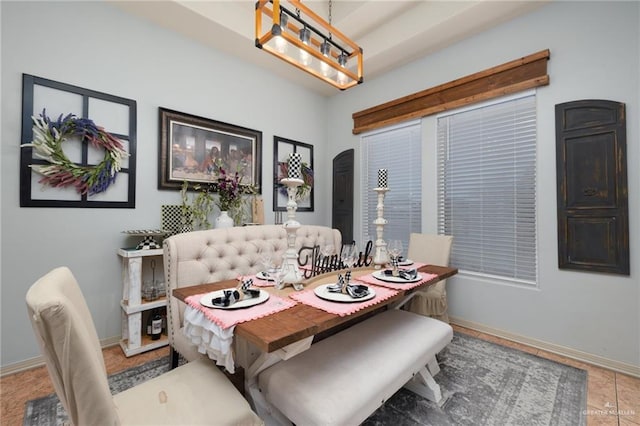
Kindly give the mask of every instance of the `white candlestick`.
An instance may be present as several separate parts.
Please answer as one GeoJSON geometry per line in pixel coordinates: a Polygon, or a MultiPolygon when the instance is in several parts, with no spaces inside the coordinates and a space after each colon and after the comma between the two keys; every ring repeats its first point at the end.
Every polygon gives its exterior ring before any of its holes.
{"type": "Polygon", "coordinates": [[[373,222],[376,226],[376,230],[377,238],[375,244],[375,255],[373,261],[377,270],[385,266],[389,260],[387,249],[387,245],[384,239],[383,232],[384,234],[384,226],[389,222],[383,217],[384,205],[384,199],[386,192],[390,190],[387,188],[374,188],[374,191],[378,193],[377,217],[373,222]]]}
{"type": "Polygon", "coordinates": [[[295,195],[297,191],[297,187],[303,183],[302,179],[288,178],[281,180],[281,183],[287,187],[288,194],[287,213],[287,220],[283,225],[287,234],[287,249],[283,256],[283,263],[282,268],[285,273],[281,280],[280,289],[291,283],[295,290],[303,290],[303,275],[298,266],[298,253],[296,252],[295,245],[297,231],[300,227],[300,223],[296,219],[297,204],[295,200],[295,195]]]}

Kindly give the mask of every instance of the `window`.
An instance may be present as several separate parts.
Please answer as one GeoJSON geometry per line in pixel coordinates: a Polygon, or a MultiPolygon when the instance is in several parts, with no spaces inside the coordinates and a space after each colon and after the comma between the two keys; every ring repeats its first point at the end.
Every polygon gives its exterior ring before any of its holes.
{"type": "Polygon", "coordinates": [[[387,220],[383,236],[385,240],[394,239],[402,240],[406,254],[410,232],[421,232],[422,208],[422,191],[421,127],[418,121],[407,123],[367,134],[362,137],[361,162],[361,204],[363,208],[362,235],[362,244],[370,240],[374,242],[377,238],[376,227],[373,222],[377,217],[377,193],[372,190],[378,186],[377,178],[379,169],[388,169],[388,190],[385,196],[383,217],[387,220]]]}
{"type": "Polygon", "coordinates": [[[500,278],[525,284],[535,284],[537,275],[536,212],[536,100],[534,92],[455,113],[438,116],[437,120],[438,168],[438,233],[454,236],[450,264],[465,272],[500,278]]]}

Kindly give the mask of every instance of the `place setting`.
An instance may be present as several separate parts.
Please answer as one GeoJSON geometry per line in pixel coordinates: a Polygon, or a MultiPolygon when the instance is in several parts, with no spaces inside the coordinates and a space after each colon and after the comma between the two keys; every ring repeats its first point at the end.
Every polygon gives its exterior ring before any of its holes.
{"type": "Polygon", "coordinates": [[[387,252],[389,256],[389,263],[387,269],[383,269],[358,277],[361,281],[372,284],[377,284],[396,289],[410,289],[420,285],[425,282],[432,279],[437,275],[431,274],[427,274],[418,272],[418,268],[425,265],[421,263],[417,263],[402,257],[403,249],[403,244],[401,240],[390,240],[387,244],[387,252]],[[409,268],[404,268],[401,266],[409,266],[409,268]]]}
{"type": "Polygon", "coordinates": [[[208,308],[219,309],[241,309],[257,305],[265,302],[269,299],[270,295],[267,291],[259,289],[254,289],[250,288],[253,283],[253,279],[249,279],[242,282],[240,286],[234,289],[224,289],[205,294],[200,299],[200,304],[208,308]]]}
{"type": "Polygon", "coordinates": [[[342,275],[338,275],[338,282],[331,284],[324,284],[317,287],[314,290],[315,295],[322,299],[334,302],[349,303],[357,303],[372,299],[377,295],[374,289],[363,284],[353,284],[349,283],[351,275],[351,271],[347,271],[344,276],[342,275]]]}
{"type": "Polygon", "coordinates": [[[237,324],[269,315],[289,308],[295,305],[294,301],[274,295],[263,289],[254,287],[254,280],[250,278],[240,278],[235,288],[229,288],[187,297],[185,301],[192,310],[205,317],[223,329],[228,328],[237,324]]]}
{"type": "Polygon", "coordinates": [[[322,284],[312,289],[290,295],[289,297],[304,304],[335,314],[342,316],[348,315],[368,306],[374,305],[397,294],[397,292],[381,287],[377,287],[357,282],[351,282],[351,269],[357,260],[358,252],[356,244],[343,246],[341,257],[342,262],[347,268],[344,274],[337,274],[337,282],[322,284]]]}

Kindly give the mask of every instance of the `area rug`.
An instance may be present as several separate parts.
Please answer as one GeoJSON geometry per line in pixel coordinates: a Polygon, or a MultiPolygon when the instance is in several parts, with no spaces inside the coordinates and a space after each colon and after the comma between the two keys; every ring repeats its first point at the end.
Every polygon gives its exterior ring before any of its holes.
{"type": "MultiPolygon", "coordinates": [[[[585,425],[585,418],[582,411],[586,410],[587,376],[586,371],[561,364],[526,353],[498,345],[463,334],[456,333],[451,344],[438,355],[441,371],[434,377],[441,387],[444,403],[438,405],[403,389],[398,392],[364,422],[362,426],[395,425],[501,425],[585,425]]],[[[24,426],[61,426],[68,419],[55,394],[27,402],[25,410],[24,426]]],[[[112,394],[168,371],[168,360],[160,359],[108,377],[112,394]]]]}
{"type": "Polygon", "coordinates": [[[369,418],[365,422],[363,426],[386,425],[494,425],[498,426],[513,425],[531,426],[538,425],[583,425],[587,422],[583,413],[586,408],[587,384],[587,372],[533,355],[462,334],[455,333],[453,342],[438,355],[441,370],[434,378],[440,385],[444,402],[441,407],[402,388],[369,418]]]}

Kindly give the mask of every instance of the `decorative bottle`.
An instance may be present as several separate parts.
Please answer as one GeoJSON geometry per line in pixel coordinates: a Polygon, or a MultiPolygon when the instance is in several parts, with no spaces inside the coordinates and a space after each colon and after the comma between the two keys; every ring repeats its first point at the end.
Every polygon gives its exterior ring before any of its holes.
{"type": "Polygon", "coordinates": [[[151,340],[159,340],[161,336],[162,332],[162,317],[157,309],[153,309],[151,317],[151,340]]]}

